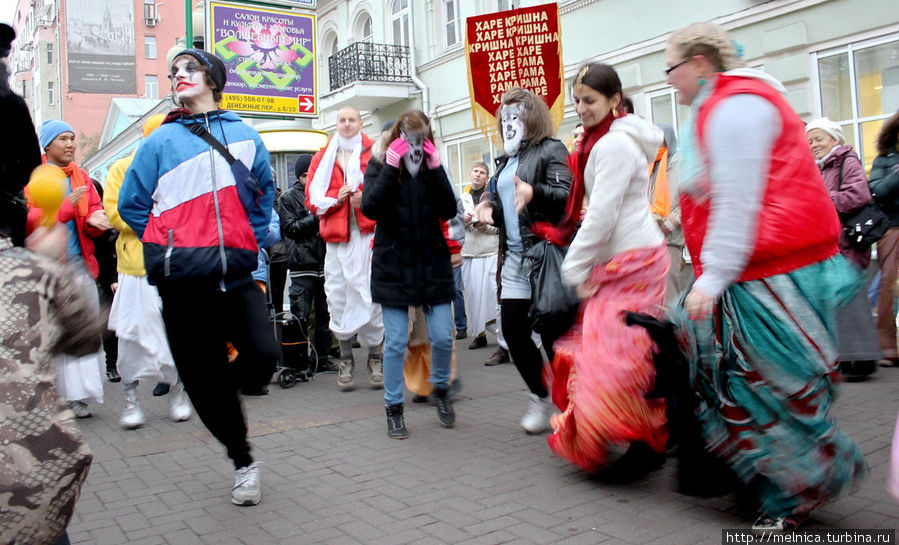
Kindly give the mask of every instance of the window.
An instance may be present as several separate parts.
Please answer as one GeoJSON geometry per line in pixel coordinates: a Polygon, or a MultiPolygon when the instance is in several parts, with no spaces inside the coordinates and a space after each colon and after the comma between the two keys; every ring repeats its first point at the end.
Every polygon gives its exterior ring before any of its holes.
{"type": "Polygon", "coordinates": [[[48,103],[50,106],[54,105],[54,83],[53,81],[48,81],[47,83],[48,103]]]}
{"type": "Polygon", "coordinates": [[[461,23],[458,10],[459,4],[457,0],[443,0],[446,43],[447,48],[460,43],[461,27],[461,23]]]}
{"type": "Polygon", "coordinates": [[[145,98],[158,98],[158,77],[155,75],[145,75],[145,98]]]}
{"type": "Polygon", "coordinates": [[[677,104],[677,92],[671,87],[669,87],[658,91],[646,94],[649,101],[649,110],[650,120],[654,123],[665,123],[672,126],[677,131],[679,127],[685,120],[689,111],[689,107],[677,104]]]}
{"type": "Polygon", "coordinates": [[[368,13],[364,13],[358,17],[354,35],[358,37],[358,41],[365,42],[372,42],[373,38],[372,31],[372,21],[371,17],[368,13]]]}
{"type": "Polygon", "coordinates": [[[514,9],[514,0],[497,0],[497,11],[504,11],[514,9]]]}
{"type": "Polygon", "coordinates": [[[875,142],[884,120],[899,109],[899,35],[892,36],[846,46],[817,54],[817,65],[819,92],[817,99],[821,115],[839,123],[842,127],[848,143],[853,146],[868,170],[877,154],[875,142]]]}
{"type": "Polygon", "coordinates": [[[156,59],[157,54],[156,43],[156,36],[145,36],[144,44],[145,54],[145,59],[156,59]]]}
{"type": "Polygon", "coordinates": [[[336,33],[332,32],[329,32],[324,39],[322,43],[322,48],[325,54],[323,61],[323,68],[322,72],[326,77],[322,80],[330,83],[329,59],[338,52],[338,39],[336,33]]]}
{"type": "Polygon", "coordinates": [[[490,142],[479,133],[473,136],[453,141],[446,144],[446,165],[449,169],[454,183],[459,191],[470,184],[469,174],[472,164],[478,161],[484,162],[488,165],[492,165],[491,156],[497,153],[502,153],[502,149],[495,151],[490,142]]]}
{"type": "Polygon", "coordinates": [[[409,46],[409,11],[408,0],[395,0],[392,6],[391,13],[391,17],[393,36],[393,43],[396,45],[409,46]]]}
{"type": "Polygon", "coordinates": [[[53,62],[53,52],[54,45],[52,42],[48,42],[47,45],[47,64],[52,66],[53,62]]]}

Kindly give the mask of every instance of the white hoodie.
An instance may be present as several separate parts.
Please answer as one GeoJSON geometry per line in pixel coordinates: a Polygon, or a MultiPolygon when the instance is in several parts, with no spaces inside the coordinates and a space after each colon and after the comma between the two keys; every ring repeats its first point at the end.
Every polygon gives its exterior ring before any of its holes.
{"type": "Polygon", "coordinates": [[[662,131],[645,119],[632,115],[614,120],[608,133],[595,144],[589,155],[584,173],[585,193],[589,200],[585,218],[570,247],[562,266],[563,281],[569,285],[578,285],[588,279],[593,267],[606,262],[619,253],[637,248],[661,246],[665,242],[663,234],[651,216],[647,197],[649,163],[654,160],[663,138],[662,131]]]}

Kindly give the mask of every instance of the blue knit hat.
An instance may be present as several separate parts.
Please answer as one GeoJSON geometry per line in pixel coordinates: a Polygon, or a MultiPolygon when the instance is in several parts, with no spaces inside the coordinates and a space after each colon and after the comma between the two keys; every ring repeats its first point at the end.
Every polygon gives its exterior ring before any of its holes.
{"type": "Polygon", "coordinates": [[[39,142],[42,150],[46,150],[50,143],[54,140],[61,134],[65,132],[71,132],[75,134],[74,129],[68,124],[59,120],[51,120],[53,119],[44,121],[40,128],[39,137],[39,142]]]}

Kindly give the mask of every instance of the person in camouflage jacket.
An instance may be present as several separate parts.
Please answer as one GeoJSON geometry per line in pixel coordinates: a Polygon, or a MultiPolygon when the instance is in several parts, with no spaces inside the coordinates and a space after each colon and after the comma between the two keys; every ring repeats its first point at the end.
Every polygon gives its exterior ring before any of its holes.
{"type": "Polygon", "coordinates": [[[0,444],[4,445],[0,451],[0,535],[4,543],[54,543],[63,533],[71,517],[93,457],[75,422],[73,414],[57,393],[55,356],[61,353],[82,356],[99,350],[101,323],[96,311],[81,294],[80,288],[67,277],[61,265],[23,248],[14,247],[10,238],[0,235],[0,444]]]}

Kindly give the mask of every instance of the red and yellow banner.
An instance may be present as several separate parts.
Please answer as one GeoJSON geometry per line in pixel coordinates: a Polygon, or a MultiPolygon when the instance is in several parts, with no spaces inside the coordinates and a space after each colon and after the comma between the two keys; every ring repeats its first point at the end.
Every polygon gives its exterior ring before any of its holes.
{"type": "Polygon", "coordinates": [[[474,122],[488,137],[495,134],[495,116],[505,91],[515,86],[527,89],[543,98],[549,108],[556,130],[561,122],[564,112],[564,71],[562,56],[560,18],[557,4],[553,3],[467,18],[466,41],[466,58],[468,66],[469,86],[474,122]]]}

